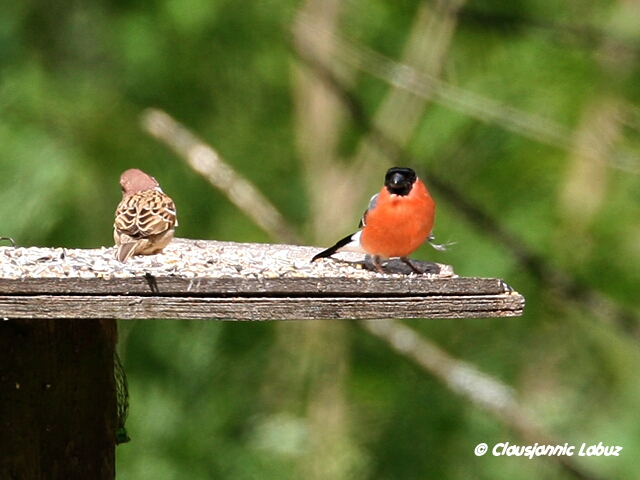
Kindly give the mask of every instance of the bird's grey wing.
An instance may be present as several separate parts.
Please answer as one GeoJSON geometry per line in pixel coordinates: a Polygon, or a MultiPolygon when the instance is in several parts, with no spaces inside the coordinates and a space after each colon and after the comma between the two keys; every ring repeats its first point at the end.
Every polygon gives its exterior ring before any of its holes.
{"type": "Polygon", "coordinates": [[[376,207],[378,198],[378,194],[374,194],[371,198],[366,211],[364,212],[359,224],[359,228],[365,227],[366,223],[366,217],[368,212],[372,210],[376,207]]]}

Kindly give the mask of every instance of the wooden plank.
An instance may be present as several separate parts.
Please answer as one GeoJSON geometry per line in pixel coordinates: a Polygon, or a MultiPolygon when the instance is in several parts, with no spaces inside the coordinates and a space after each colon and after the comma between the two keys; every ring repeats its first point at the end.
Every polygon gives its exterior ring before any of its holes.
{"type": "Polygon", "coordinates": [[[245,320],[344,319],[399,318],[469,318],[515,316],[521,315],[525,303],[522,295],[511,293],[499,295],[471,295],[412,297],[408,296],[346,297],[186,297],[87,295],[56,295],[0,296],[0,316],[7,318],[101,318],[140,319],[147,318],[245,320]]]}
{"type": "Polygon", "coordinates": [[[510,288],[501,279],[464,277],[446,278],[432,278],[413,275],[402,278],[395,277],[365,278],[333,277],[267,278],[239,278],[235,277],[209,278],[205,277],[191,278],[183,278],[176,276],[166,276],[140,275],[135,277],[123,278],[44,278],[0,279],[0,294],[25,295],[37,294],[150,295],[227,295],[239,296],[292,295],[312,294],[320,296],[342,295],[361,296],[376,295],[397,296],[434,295],[497,295],[509,292],[510,288]]]}

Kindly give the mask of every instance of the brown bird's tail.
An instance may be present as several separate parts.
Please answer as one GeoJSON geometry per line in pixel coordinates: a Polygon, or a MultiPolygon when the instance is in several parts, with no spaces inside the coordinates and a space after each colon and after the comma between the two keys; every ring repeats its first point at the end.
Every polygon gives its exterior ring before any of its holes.
{"type": "Polygon", "coordinates": [[[122,243],[118,248],[116,256],[120,262],[124,262],[130,258],[134,254],[137,241],[132,241],[130,242],[122,243]]]}

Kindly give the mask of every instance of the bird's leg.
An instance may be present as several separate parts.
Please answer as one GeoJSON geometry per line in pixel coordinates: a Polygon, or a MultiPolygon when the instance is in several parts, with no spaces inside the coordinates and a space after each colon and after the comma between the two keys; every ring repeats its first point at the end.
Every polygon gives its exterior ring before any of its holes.
{"type": "Polygon", "coordinates": [[[422,274],[425,272],[420,271],[417,267],[413,265],[411,261],[406,257],[400,257],[401,261],[406,264],[412,269],[414,273],[418,274],[422,274]]]}
{"type": "Polygon", "coordinates": [[[375,266],[379,273],[385,273],[383,269],[380,261],[380,257],[376,255],[375,254],[372,258],[373,265],[375,266]]]}

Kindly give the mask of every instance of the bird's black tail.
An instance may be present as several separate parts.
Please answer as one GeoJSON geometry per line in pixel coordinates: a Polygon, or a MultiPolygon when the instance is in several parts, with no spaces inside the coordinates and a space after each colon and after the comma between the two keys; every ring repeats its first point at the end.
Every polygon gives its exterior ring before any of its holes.
{"type": "Polygon", "coordinates": [[[340,240],[333,246],[317,254],[312,258],[311,262],[314,262],[319,259],[329,257],[334,254],[338,252],[340,249],[348,244],[352,241],[353,234],[340,240]]]}

